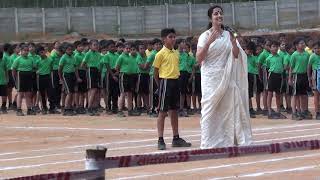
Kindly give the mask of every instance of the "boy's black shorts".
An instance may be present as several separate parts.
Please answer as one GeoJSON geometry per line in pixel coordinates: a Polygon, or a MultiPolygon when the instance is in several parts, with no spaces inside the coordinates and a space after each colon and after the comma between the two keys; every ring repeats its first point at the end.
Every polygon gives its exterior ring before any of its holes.
{"type": "Polygon", "coordinates": [[[64,88],[64,92],[67,94],[76,92],[75,91],[76,81],[76,77],[75,73],[63,73],[63,78],[64,88]]]}
{"type": "Polygon", "coordinates": [[[34,92],[34,93],[38,91],[37,79],[37,75],[36,72],[32,72],[32,92],[34,92]]]}
{"type": "Polygon", "coordinates": [[[192,94],[195,95],[201,95],[201,74],[199,73],[195,73],[195,75],[192,82],[192,94]]]}
{"type": "Polygon", "coordinates": [[[175,110],[179,109],[179,88],[178,84],[179,80],[177,79],[162,79],[160,80],[159,95],[159,103],[158,107],[159,111],[167,112],[169,110],[175,110]]]}
{"type": "Polygon", "coordinates": [[[185,71],[180,71],[179,82],[178,81],[179,85],[180,94],[191,94],[190,87],[189,83],[190,73],[189,73],[185,71]]]}
{"type": "Polygon", "coordinates": [[[20,92],[31,92],[33,89],[33,72],[29,71],[18,71],[17,74],[17,79],[16,83],[17,91],[20,92]]]}
{"type": "Polygon", "coordinates": [[[106,72],[105,71],[105,75],[102,75],[101,73],[100,82],[100,88],[103,89],[109,89],[107,88],[108,86],[108,81],[109,77],[108,79],[109,74],[106,72]]]}
{"type": "Polygon", "coordinates": [[[293,92],[292,94],[293,96],[298,95],[298,96],[301,95],[307,95],[307,93],[309,86],[308,77],[306,73],[302,74],[294,74],[293,77],[293,92]]]}
{"type": "Polygon", "coordinates": [[[50,78],[51,80],[50,74],[45,75],[41,75],[37,74],[37,88],[39,91],[43,91],[49,89],[50,87],[50,81],[51,83],[50,78]]]}
{"type": "Polygon", "coordinates": [[[256,79],[255,74],[248,73],[248,86],[249,98],[252,98],[254,94],[254,88],[255,82],[256,80],[255,81],[255,77],[256,79]]]}
{"type": "Polygon", "coordinates": [[[88,67],[87,72],[87,87],[88,89],[95,88],[99,88],[100,82],[100,75],[101,75],[98,69],[93,67],[88,67]]]}
{"type": "Polygon", "coordinates": [[[8,80],[7,87],[11,88],[15,87],[15,82],[14,78],[12,74],[12,70],[9,70],[8,73],[8,80]]]}
{"type": "Polygon", "coordinates": [[[283,81],[282,74],[270,72],[268,80],[268,83],[267,90],[272,92],[276,92],[277,94],[281,93],[282,81],[283,81]]]}
{"type": "Polygon", "coordinates": [[[0,85],[0,96],[7,96],[7,85],[0,85]]]}
{"type": "Polygon", "coordinates": [[[149,94],[149,82],[150,78],[149,74],[140,74],[138,75],[137,86],[137,93],[140,94],[149,94]]]}
{"type": "Polygon", "coordinates": [[[87,86],[87,74],[86,70],[78,70],[79,76],[79,78],[83,81],[79,83],[77,83],[78,88],[78,92],[81,93],[86,93],[88,89],[87,86]]]}
{"type": "Polygon", "coordinates": [[[127,92],[131,92],[134,93],[136,89],[136,81],[137,79],[135,74],[130,74],[120,73],[119,80],[119,88],[121,93],[127,92]]]}

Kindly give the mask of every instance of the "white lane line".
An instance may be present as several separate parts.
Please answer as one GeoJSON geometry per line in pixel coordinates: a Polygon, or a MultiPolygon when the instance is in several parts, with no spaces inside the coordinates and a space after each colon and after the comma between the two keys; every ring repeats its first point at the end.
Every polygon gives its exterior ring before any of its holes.
{"type": "MultiPolygon", "coordinates": [[[[85,128],[65,127],[58,127],[34,126],[0,126],[0,128],[7,129],[13,129],[32,130],[73,130],[71,131],[75,130],[80,131],[80,130],[87,131],[121,131],[148,132],[156,132],[156,130],[155,128],[149,129],[129,128],[85,128]]],[[[320,125],[320,123],[312,123],[310,124],[302,124],[288,125],[271,127],[261,128],[254,128],[253,131],[261,131],[278,129],[282,129],[300,127],[304,127],[311,126],[320,125]]],[[[200,130],[201,129],[195,130],[182,129],[182,131],[187,132],[199,132],[200,130]]],[[[170,129],[165,129],[168,130],[172,130],[170,129]]]]}
{"type": "Polygon", "coordinates": [[[82,159],[78,160],[74,160],[66,161],[56,162],[46,163],[40,164],[26,165],[20,166],[4,167],[0,167],[0,171],[10,170],[21,169],[31,168],[45,166],[51,165],[62,164],[66,164],[70,163],[81,162],[85,161],[85,159],[82,159]]]}
{"type": "Polygon", "coordinates": [[[320,156],[320,153],[316,153],[312,154],[297,156],[293,156],[281,158],[275,158],[258,161],[254,161],[239,163],[235,163],[227,164],[216,166],[210,166],[198,168],[186,169],[182,170],[165,172],[159,173],[145,174],[134,176],[129,176],[117,178],[116,179],[121,180],[132,179],[145,178],[156,177],[154,176],[172,175],[179,174],[192,173],[200,171],[205,171],[214,169],[229,168],[243,166],[258,164],[265,163],[279,162],[288,160],[301,159],[313,157],[320,156]]]}
{"type": "Polygon", "coordinates": [[[68,155],[73,154],[82,154],[80,153],[84,154],[84,151],[76,151],[74,152],[62,153],[50,154],[35,156],[28,156],[24,157],[12,158],[0,159],[0,162],[5,162],[18,160],[29,159],[42,158],[46,157],[59,156],[64,156],[68,154],[68,155]]]}
{"type": "Polygon", "coordinates": [[[267,142],[271,141],[286,140],[291,139],[302,138],[311,137],[320,136],[320,134],[312,134],[310,135],[296,136],[284,138],[267,139],[263,140],[259,140],[253,141],[256,143],[267,142]]]}
{"type": "Polygon", "coordinates": [[[273,171],[265,171],[253,173],[247,174],[242,174],[235,176],[229,176],[213,178],[209,179],[210,180],[218,180],[229,179],[249,177],[258,177],[273,174],[277,174],[281,173],[292,172],[303,171],[312,169],[319,168],[319,165],[313,165],[311,166],[305,166],[293,168],[287,169],[281,169],[273,171]]]}

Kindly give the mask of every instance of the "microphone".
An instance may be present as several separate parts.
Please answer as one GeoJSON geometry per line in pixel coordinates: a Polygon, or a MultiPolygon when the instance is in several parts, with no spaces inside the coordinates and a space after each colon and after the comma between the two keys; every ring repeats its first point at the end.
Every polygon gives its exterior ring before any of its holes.
{"type": "Polygon", "coordinates": [[[225,25],[224,26],[224,30],[229,31],[233,36],[235,39],[238,35],[238,32],[237,34],[236,30],[229,26],[225,25]]]}

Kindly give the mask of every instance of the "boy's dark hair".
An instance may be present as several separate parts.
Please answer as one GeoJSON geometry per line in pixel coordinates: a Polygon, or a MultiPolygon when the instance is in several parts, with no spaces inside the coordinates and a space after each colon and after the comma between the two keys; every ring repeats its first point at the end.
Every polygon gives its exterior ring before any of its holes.
{"type": "Polygon", "coordinates": [[[25,48],[29,48],[29,46],[27,44],[23,43],[22,43],[20,45],[21,50],[25,48]]]}
{"type": "Polygon", "coordinates": [[[90,40],[89,44],[90,43],[91,46],[94,42],[95,43],[99,44],[99,41],[95,39],[91,39],[93,40],[90,40]]]}
{"type": "Polygon", "coordinates": [[[3,51],[5,52],[9,52],[11,48],[11,44],[7,43],[6,42],[3,46],[3,51]]]}
{"type": "Polygon", "coordinates": [[[36,44],[32,42],[30,42],[29,41],[28,46],[31,46],[36,47],[36,44]]]}
{"type": "Polygon", "coordinates": [[[134,44],[138,47],[140,44],[144,44],[144,42],[140,40],[136,40],[135,42],[134,40],[134,44]]]}
{"type": "Polygon", "coordinates": [[[305,39],[302,37],[297,37],[294,41],[293,43],[295,47],[296,46],[300,43],[298,42],[302,42],[301,41],[305,42],[305,39]]]}
{"type": "Polygon", "coordinates": [[[108,45],[106,46],[115,45],[115,42],[112,40],[108,40],[109,41],[105,44],[108,45]]]}
{"type": "Polygon", "coordinates": [[[80,46],[84,44],[80,41],[75,41],[73,44],[76,49],[79,45],[80,46]]]}
{"type": "Polygon", "coordinates": [[[250,41],[245,45],[245,49],[250,50],[254,52],[256,51],[256,44],[254,42],[250,41]]]}
{"type": "Polygon", "coordinates": [[[162,41],[160,40],[161,39],[155,38],[151,41],[152,46],[153,45],[157,43],[162,43],[162,41]]]}
{"type": "Polygon", "coordinates": [[[129,46],[131,48],[133,45],[133,43],[127,42],[125,42],[124,45],[125,47],[129,46]]]}
{"type": "Polygon", "coordinates": [[[295,48],[292,43],[290,43],[286,45],[286,50],[288,53],[291,48],[292,48],[296,49],[295,48]]]}
{"type": "Polygon", "coordinates": [[[176,32],[174,28],[165,28],[161,30],[161,38],[165,38],[166,37],[171,33],[176,34],[176,32]]]}
{"type": "Polygon", "coordinates": [[[104,39],[100,41],[99,44],[101,46],[105,46],[107,42],[108,41],[104,39]]]}
{"type": "Polygon", "coordinates": [[[320,41],[317,41],[313,43],[312,47],[318,46],[319,48],[320,46],[320,41]]]}
{"type": "Polygon", "coordinates": [[[45,50],[46,49],[42,46],[38,46],[35,51],[36,54],[39,55],[40,55],[40,52],[45,50]]]}
{"type": "Polygon", "coordinates": [[[119,38],[118,42],[126,43],[125,42],[127,41],[123,38],[119,38]]]}
{"type": "Polygon", "coordinates": [[[124,43],[121,42],[117,42],[116,45],[117,49],[119,47],[124,47],[125,46],[124,43]]]}
{"type": "Polygon", "coordinates": [[[193,39],[193,36],[190,36],[186,38],[186,42],[191,43],[193,39]]]}
{"type": "Polygon", "coordinates": [[[282,33],[280,33],[278,37],[281,38],[282,37],[286,37],[286,34],[282,33]]]}
{"type": "Polygon", "coordinates": [[[278,46],[279,48],[280,44],[279,42],[275,40],[271,40],[270,47],[273,46],[271,45],[278,46]]]}
{"type": "Polygon", "coordinates": [[[79,40],[83,43],[87,43],[88,41],[88,39],[86,38],[82,38],[79,40]]]}

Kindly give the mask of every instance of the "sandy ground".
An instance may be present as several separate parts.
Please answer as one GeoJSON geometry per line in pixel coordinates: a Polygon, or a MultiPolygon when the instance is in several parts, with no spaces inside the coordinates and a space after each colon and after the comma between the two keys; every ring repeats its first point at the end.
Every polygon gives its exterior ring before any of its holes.
{"type": "MultiPolygon", "coordinates": [[[[4,178],[39,174],[44,173],[78,170],[84,170],[85,150],[94,147],[98,144],[104,144],[108,149],[107,156],[123,155],[159,152],[156,147],[157,143],[156,118],[150,118],[145,115],[138,117],[120,118],[104,114],[98,117],[83,116],[69,117],[64,117],[60,115],[44,115],[17,117],[13,111],[6,115],[0,114],[0,178],[4,178]]],[[[250,179],[315,179],[320,178],[320,150],[294,152],[266,155],[256,155],[252,156],[180,163],[145,166],[141,167],[110,169],[106,171],[106,178],[111,179],[231,179],[235,178],[250,179]]],[[[275,142],[292,141],[306,139],[320,139],[320,122],[316,120],[293,121],[289,119],[277,120],[269,120],[259,115],[258,118],[252,119],[252,124],[254,140],[254,144],[265,144],[275,142]]],[[[192,147],[187,149],[198,149],[200,144],[199,114],[186,118],[180,118],[180,136],[194,143],[192,147]]],[[[166,120],[165,139],[168,147],[166,151],[180,151],[188,148],[172,148],[170,144],[172,139],[170,120],[166,120]]]]}

